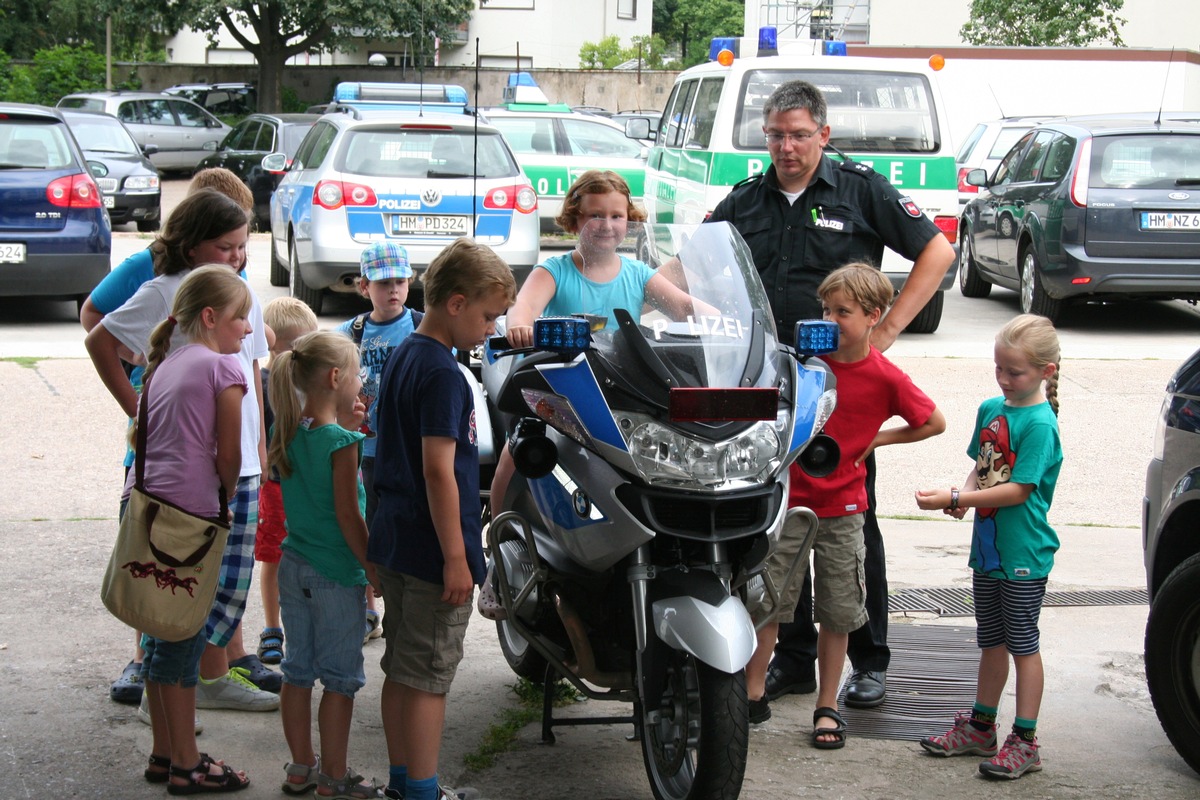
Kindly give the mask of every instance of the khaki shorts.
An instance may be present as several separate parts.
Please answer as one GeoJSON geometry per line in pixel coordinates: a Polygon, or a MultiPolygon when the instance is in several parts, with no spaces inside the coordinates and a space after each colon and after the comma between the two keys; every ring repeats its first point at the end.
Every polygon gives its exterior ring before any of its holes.
{"type": "Polygon", "coordinates": [[[463,654],[463,643],[473,605],[470,597],[464,605],[455,606],[444,603],[441,599],[444,587],[379,567],[378,571],[386,612],[383,616],[383,629],[386,646],[380,665],[387,679],[428,693],[444,694],[448,692],[463,654]]]}
{"type": "MultiPolygon", "coordinates": [[[[808,569],[808,553],[803,555],[801,564],[797,566],[792,582],[785,586],[784,582],[809,529],[807,519],[799,516],[790,516],[786,519],[775,549],[766,562],[766,571],[779,595],[778,615],[774,621],[781,623],[788,623],[793,621],[805,575],[808,569]]],[[[768,593],[764,596],[762,602],[752,615],[756,622],[768,617],[775,608],[768,593]]]]}
{"type": "Polygon", "coordinates": [[[814,605],[813,620],[832,632],[848,633],[858,629],[869,620],[865,608],[865,547],[863,533],[863,514],[821,520],[814,545],[813,582],[814,605]]]}

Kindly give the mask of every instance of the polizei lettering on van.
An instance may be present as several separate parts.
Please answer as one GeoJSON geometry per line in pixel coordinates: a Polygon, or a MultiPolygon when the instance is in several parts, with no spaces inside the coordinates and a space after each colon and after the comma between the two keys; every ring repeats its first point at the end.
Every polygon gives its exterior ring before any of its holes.
{"type": "Polygon", "coordinates": [[[764,102],[781,83],[804,79],[818,86],[826,97],[832,146],[854,160],[872,167],[914,200],[931,218],[957,213],[957,173],[946,120],[928,70],[891,60],[870,58],[777,56],[739,59],[727,67],[714,62],[681,72],[664,110],[655,145],[647,162],[645,201],[651,221],[689,223],[702,221],[737,182],[765,171],[770,163],[762,127],[764,102]]]}

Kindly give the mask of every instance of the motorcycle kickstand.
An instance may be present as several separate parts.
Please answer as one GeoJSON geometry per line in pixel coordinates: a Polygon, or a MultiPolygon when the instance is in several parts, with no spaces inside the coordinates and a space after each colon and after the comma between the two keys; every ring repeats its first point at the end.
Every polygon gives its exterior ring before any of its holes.
{"type": "Polygon", "coordinates": [[[552,665],[547,664],[543,682],[542,733],[541,744],[552,745],[556,743],[556,738],[552,730],[553,726],[569,726],[629,723],[634,726],[634,738],[640,734],[640,704],[635,703],[634,712],[631,716],[612,716],[555,718],[553,714],[554,701],[559,680],[559,675],[552,665]]]}

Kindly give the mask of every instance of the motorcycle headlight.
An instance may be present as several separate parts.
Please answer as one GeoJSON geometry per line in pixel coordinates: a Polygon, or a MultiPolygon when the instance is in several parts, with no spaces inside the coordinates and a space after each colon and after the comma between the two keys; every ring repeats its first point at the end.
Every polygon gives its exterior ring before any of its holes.
{"type": "Polygon", "coordinates": [[[159,177],[147,175],[145,176],[132,176],[125,179],[124,186],[126,190],[138,190],[155,189],[159,188],[159,177]]]}
{"type": "Polygon", "coordinates": [[[745,483],[756,482],[764,472],[774,469],[780,456],[781,440],[773,422],[759,422],[732,439],[714,443],[691,437],[642,414],[617,412],[617,423],[635,465],[644,478],[652,483],[707,489],[732,488],[745,483]]]}

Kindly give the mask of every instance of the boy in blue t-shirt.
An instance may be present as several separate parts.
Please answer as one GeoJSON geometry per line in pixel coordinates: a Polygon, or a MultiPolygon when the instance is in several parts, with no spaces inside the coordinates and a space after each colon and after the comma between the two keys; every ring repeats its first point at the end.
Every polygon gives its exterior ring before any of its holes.
{"type": "MultiPolygon", "coordinates": [[[[370,528],[378,502],[378,496],[374,489],[374,469],[376,452],[377,406],[376,399],[383,366],[391,352],[414,331],[421,318],[421,312],[408,310],[405,305],[413,272],[405,248],[395,242],[381,241],[370,245],[360,255],[359,292],[372,303],[372,312],[358,315],[339,326],[337,330],[351,336],[360,348],[362,387],[360,396],[367,412],[359,431],[365,435],[361,468],[362,480],[367,493],[366,522],[370,528]]],[[[382,628],[374,594],[368,588],[364,643],[381,635],[382,628]]]]}
{"type": "Polygon", "coordinates": [[[494,333],[496,320],[515,299],[515,283],[510,268],[489,248],[464,237],[440,252],[423,277],[427,310],[418,328],[386,362],[379,385],[376,481],[378,508],[370,530],[367,559],[376,566],[386,608],[381,706],[390,767],[386,796],[418,800],[438,799],[437,770],[446,697],[462,655],[474,588],[485,579],[479,487],[479,458],[473,393],[452,352],[469,350],[494,333]]]}

